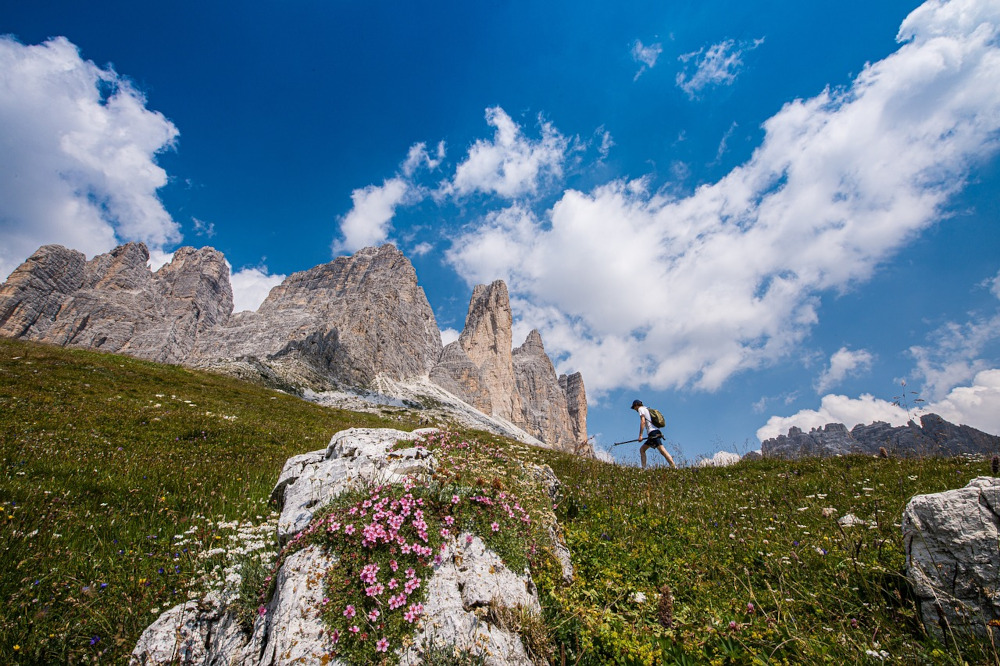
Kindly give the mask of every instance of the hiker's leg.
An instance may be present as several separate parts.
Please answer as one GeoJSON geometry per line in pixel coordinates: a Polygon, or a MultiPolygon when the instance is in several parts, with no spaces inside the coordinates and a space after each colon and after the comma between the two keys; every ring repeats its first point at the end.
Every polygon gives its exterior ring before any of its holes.
{"type": "Polygon", "coordinates": [[[640,446],[640,455],[642,468],[646,468],[647,464],[646,451],[648,447],[645,445],[640,446]]]}
{"type": "Polygon", "coordinates": [[[663,456],[670,466],[676,468],[676,464],[674,462],[672,458],[663,445],[661,444],[658,448],[658,450],[663,456]]]}

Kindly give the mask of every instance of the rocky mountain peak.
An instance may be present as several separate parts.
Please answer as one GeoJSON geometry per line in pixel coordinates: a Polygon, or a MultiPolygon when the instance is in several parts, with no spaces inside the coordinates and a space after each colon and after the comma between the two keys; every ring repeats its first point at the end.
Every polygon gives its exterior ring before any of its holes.
{"type": "Polygon", "coordinates": [[[512,349],[512,314],[506,284],[501,280],[474,288],[464,329],[457,341],[444,348],[434,315],[410,261],[393,245],[373,247],[294,274],[272,290],[257,312],[233,313],[233,295],[226,257],[213,248],[180,247],[169,262],[154,273],[148,268],[149,252],[143,243],[128,243],[87,261],[82,253],[55,245],[41,247],[0,286],[0,335],[123,353],[160,362],[212,368],[294,390],[355,389],[385,391],[401,390],[399,383],[414,381],[443,390],[484,414],[501,428],[563,448],[586,436],[586,408],[582,380],[557,377],[537,330],[516,351],[512,349]]]}
{"type": "Polygon", "coordinates": [[[574,451],[586,438],[586,399],[581,379],[561,381],[545,351],[540,333],[533,329],[519,348],[512,350],[512,315],[506,283],[498,279],[489,285],[479,285],[474,288],[464,329],[457,340],[445,348],[439,362],[431,372],[431,380],[486,413],[511,422],[538,439],[563,450],[574,451]]]}
{"type": "Polygon", "coordinates": [[[869,425],[857,424],[849,431],[844,424],[834,423],[805,432],[797,427],[790,427],[788,434],[765,440],[761,449],[764,456],[792,459],[809,456],[823,457],[852,454],[878,454],[883,448],[888,454],[906,456],[915,455],[950,456],[965,453],[991,454],[1000,448],[1000,437],[987,434],[969,426],[952,424],[936,414],[929,413],[921,416],[919,425],[914,420],[903,426],[893,426],[885,422],[875,422],[869,425]]]}

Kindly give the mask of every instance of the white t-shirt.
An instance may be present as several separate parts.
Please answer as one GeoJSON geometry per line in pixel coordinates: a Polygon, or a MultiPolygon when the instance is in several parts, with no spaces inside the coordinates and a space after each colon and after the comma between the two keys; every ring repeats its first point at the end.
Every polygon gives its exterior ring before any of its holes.
{"type": "Polygon", "coordinates": [[[637,410],[640,415],[645,418],[645,422],[647,427],[647,436],[653,432],[660,430],[653,423],[649,411],[647,407],[643,405],[644,406],[639,406],[637,410]]]}

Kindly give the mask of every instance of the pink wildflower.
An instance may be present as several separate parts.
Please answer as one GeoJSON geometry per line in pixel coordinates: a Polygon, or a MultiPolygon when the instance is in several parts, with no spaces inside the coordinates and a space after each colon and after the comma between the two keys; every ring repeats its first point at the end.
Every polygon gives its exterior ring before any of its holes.
{"type": "Polygon", "coordinates": [[[358,626],[354,625],[352,625],[349,629],[349,631],[355,634],[357,634],[360,630],[358,626]]]}
{"type": "Polygon", "coordinates": [[[494,521],[494,522],[491,523],[491,528],[493,532],[497,532],[501,529],[498,523],[494,521]]]}
{"type": "Polygon", "coordinates": [[[369,612],[367,617],[371,622],[375,622],[378,617],[379,617],[380,613],[379,609],[374,609],[369,612]]]}
{"type": "Polygon", "coordinates": [[[388,639],[384,637],[378,641],[376,645],[376,650],[383,653],[387,652],[389,644],[388,639]]]}
{"type": "Polygon", "coordinates": [[[348,605],[345,609],[343,613],[348,619],[353,618],[356,614],[356,608],[352,605],[348,605]]]}
{"type": "Polygon", "coordinates": [[[344,527],[344,533],[350,535],[354,533],[355,532],[355,528],[353,524],[349,524],[344,527]]]}

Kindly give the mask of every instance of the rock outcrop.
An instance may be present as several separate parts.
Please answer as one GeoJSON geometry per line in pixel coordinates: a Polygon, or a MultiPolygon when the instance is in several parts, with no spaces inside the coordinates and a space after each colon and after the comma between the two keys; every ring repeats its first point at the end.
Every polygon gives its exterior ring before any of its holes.
{"type": "Polygon", "coordinates": [[[1000,534],[1000,479],[980,476],[961,489],[913,497],[906,506],[902,521],[907,573],[919,602],[921,616],[926,629],[941,640],[968,637],[995,641],[993,624],[1000,620],[1000,596],[997,591],[997,581],[1000,574],[1000,551],[996,548],[1000,534]]]}
{"type": "Polygon", "coordinates": [[[936,414],[921,415],[919,425],[912,421],[904,426],[894,427],[884,422],[876,422],[869,425],[857,425],[849,431],[843,424],[829,424],[822,428],[815,428],[807,433],[796,427],[790,428],[787,436],[783,435],[762,442],[763,456],[790,459],[812,456],[821,457],[852,454],[879,454],[883,448],[889,455],[912,456],[953,456],[965,453],[978,454],[991,454],[1000,451],[1000,437],[988,434],[966,425],[956,425],[946,421],[936,414]]]}
{"type": "Polygon", "coordinates": [[[578,374],[558,376],[551,360],[545,352],[540,334],[534,329],[521,346],[511,351],[512,317],[508,291],[504,282],[498,280],[487,286],[479,285],[474,290],[464,328],[458,340],[445,347],[440,362],[430,371],[431,380],[491,416],[514,424],[548,445],[570,452],[588,450],[586,430],[586,398],[582,377],[578,374]]]}
{"type": "Polygon", "coordinates": [[[223,367],[234,359],[259,359],[274,367],[290,384],[326,388],[331,381],[338,386],[367,388],[382,377],[397,381],[427,374],[440,357],[442,349],[440,334],[432,311],[411,264],[394,246],[384,245],[378,248],[366,248],[354,254],[292,275],[273,289],[257,311],[239,313],[214,329],[212,338],[200,347],[192,361],[195,366],[223,367]]]}
{"type": "MultiPolygon", "coordinates": [[[[321,616],[324,600],[323,577],[339,555],[312,544],[286,557],[276,575],[273,595],[246,634],[232,613],[214,592],[199,600],[192,600],[167,610],[144,631],[132,653],[131,664],[147,666],[166,664],[238,664],[272,666],[300,663],[345,664],[334,657],[335,643],[321,616]]],[[[512,572],[478,535],[463,532],[447,540],[428,582],[421,620],[415,624],[410,648],[394,648],[400,664],[421,664],[420,651],[434,640],[478,655],[481,663],[497,666],[533,664],[518,633],[483,618],[487,609],[513,609],[538,616],[541,612],[537,591],[529,574],[512,572]]],[[[288,459],[272,494],[280,506],[279,538],[283,543],[310,523],[314,513],[348,489],[367,487],[369,483],[390,484],[427,476],[437,468],[433,457],[419,447],[398,448],[399,441],[411,441],[431,431],[404,432],[387,429],[352,429],[335,434],[327,448],[288,459]]],[[[558,481],[548,467],[537,468],[536,476],[554,494],[558,481]]],[[[552,545],[565,554],[564,577],[573,575],[565,545],[558,541],[552,545]]],[[[557,525],[549,532],[557,540],[557,525]]]]}
{"type": "Polygon", "coordinates": [[[181,363],[187,361],[215,325],[228,318],[233,308],[228,268],[221,253],[209,248],[180,248],[172,261],[154,274],[146,265],[149,258],[146,246],[136,243],[129,243],[89,261],[81,253],[54,245],[42,247],[10,276],[0,289],[0,335],[23,338],[67,346],[76,346],[123,353],[160,362],[181,363]]]}
{"type": "Polygon", "coordinates": [[[516,353],[512,349],[512,315],[506,285],[501,281],[474,289],[461,339],[443,348],[437,323],[411,262],[392,245],[370,248],[293,275],[272,290],[257,312],[233,313],[233,296],[225,257],[212,248],[182,248],[154,274],[148,267],[149,253],[142,243],[130,243],[87,261],[84,254],[55,245],[41,247],[0,286],[0,335],[127,354],[150,360],[218,370],[288,390],[326,392],[339,390],[380,393],[412,405],[422,402],[413,392],[426,394],[428,402],[453,410],[463,402],[484,414],[495,432],[573,452],[586,440],[586,398],[580,374],[558,377],[535,331],[516,353]],[[451,396],[434,395],[442,389],[451,396]]]}

